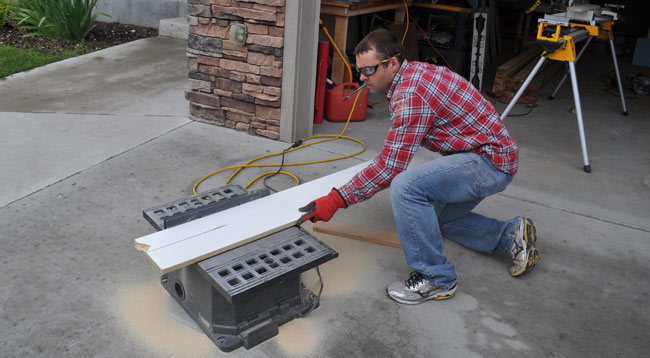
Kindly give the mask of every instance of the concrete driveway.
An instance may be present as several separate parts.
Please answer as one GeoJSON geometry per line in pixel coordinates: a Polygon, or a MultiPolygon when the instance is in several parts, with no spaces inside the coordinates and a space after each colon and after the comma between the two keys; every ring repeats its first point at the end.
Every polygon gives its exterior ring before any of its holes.
{"type": "MultiPolygon", "coordinates": [[[[569,87],[565,87],[554,101],[540,101],[529,115],[505,119],[521,148],[521,170],[507,190],[484,201],[476,211],[501,219],[523,214],[534,219],[539,234],[540,265],[531,273],[515,280],[508,275],[509,258],[503,255],[482,255],[445,240],[445,251],[459,273],[459,291],[454,299],[411,306],[399,305],[386,297],[384,286],[409,275],[401,250],[322,234],[315,234],[338,251],[341,256],[321,267],[324,289],[320,307],[309,316],[281,325],[279,335],[248,351],[240,349],[228,354],[220,352],[158,283],[160,275],[142,253],[133,248],[133,239],[155,231],[142,217],[141,210],[188,195],[195,181],[213,170],[287,148],[287,144],[188,120],[188,105],[184,98],[187,74],[184,41],[153,37],[47,66],[0,80],[0,263],[2,270],[0,297],[0,356],[7,357],[142,357],[406,357],[605,357],[610,356],[643,357],[650,348],[650,281],[647,274],[650,269],[650,97],[628,98],[629,117],[622,117],[619,99],[603,91],[596,74],[609,72],[609,63],[586,60],[578,67],[592,173],[584,173],[569,87]]],[[[365,121],[351,124],[347,134],[367,142],[368,150],[354,159],[292,169],[304,182],[372,158],[378,152],[388,125],[386,104],[376,104],[365,121]]],[[[333,220],[395,231],[387,191],[334,216],[333,220]]],[[[288,161],[303,161],[356,151],[356,144],[335,142],[289,155],[288,161]]],[[[316,133],[339,133],[343,124],[327,122],[315,128],[316,133]]],[[[318,278],[311,270],[302,277],[309,289],[318,290],[318,278]]],[[[276,177],[269,183],[280,190],[293,185],[290,178],[276,177]]],[[[244,185],[257,174],[253,169],[235,178],[235,183],[244,185]]],[[[205,188],[222,186],[228,176],[219,176],[201,185],[205,188]]],[[[633,74],[643,70],[623,62],[622,73],[633,74]]],[[[437,156],[422,150],[415,159],[420,162],[437,156]]]]}

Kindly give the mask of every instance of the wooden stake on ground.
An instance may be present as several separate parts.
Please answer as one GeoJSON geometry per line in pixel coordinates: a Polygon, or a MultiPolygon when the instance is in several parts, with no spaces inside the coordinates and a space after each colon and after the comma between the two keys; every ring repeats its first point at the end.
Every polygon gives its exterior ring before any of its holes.
{"type": "Polygon", "coordinates": [[[399,238],[397,233],[385,231],[367,227],[337,222],[319,222],[313,225],[313,231],[331,235],[358,240],[378,244],[392,247],[401,248],[399,238]]]}

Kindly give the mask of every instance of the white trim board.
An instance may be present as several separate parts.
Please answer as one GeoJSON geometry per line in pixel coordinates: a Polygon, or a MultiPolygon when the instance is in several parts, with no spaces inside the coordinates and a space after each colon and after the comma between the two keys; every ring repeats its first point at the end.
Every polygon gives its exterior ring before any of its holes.
{"type": "Polygon", "coordinates": [[[357,173],[371,163],[366,162],[326,176],[220,212],[174,227],[135,239],[135,247],[147,254],[149,258],[163,274],[216,255],[294,225],[301,215],[297,208],[307,205],[310,201],[327,194],[334,187],[339,187],[345,184],[357,173]]]}

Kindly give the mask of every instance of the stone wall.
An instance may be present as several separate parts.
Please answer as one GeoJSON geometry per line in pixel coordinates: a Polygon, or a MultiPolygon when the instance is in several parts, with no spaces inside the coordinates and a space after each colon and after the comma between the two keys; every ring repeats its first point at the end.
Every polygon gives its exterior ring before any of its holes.
{"type": "Polygon", "coordinates": [[[280,135],[280,113],[285,12],[285,0],[188,0],[188,20],[190,25],[187,51],[188,59],[190,88],[186,93],[186,99],[190,101],[190,119],[222,126],[255,135],[278,139],[280,135]],[[245,45],[241,47],[228,41],[230,26],[236,23],[243,23],[247,26],[248,34],[245,45]]]}

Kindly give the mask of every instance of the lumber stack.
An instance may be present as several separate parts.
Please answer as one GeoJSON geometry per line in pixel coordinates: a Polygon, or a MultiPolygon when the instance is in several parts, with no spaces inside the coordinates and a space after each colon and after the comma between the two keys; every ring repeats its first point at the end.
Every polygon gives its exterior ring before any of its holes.
{"type": "MultiPolygon", "coordinates": [[[[496,97],[500,97],[505,95],[509,92],[515,92],[520,87],[539,59],[542,50],[537,47],[533,47],[522,52],[497,68],[496,74],[493,84],[493,91],[496,97]]],[[[536,76],[537,80],[530,83],[529,89],[540,89],[542,84],[541,81],[541,76],[536,76]]]]}

